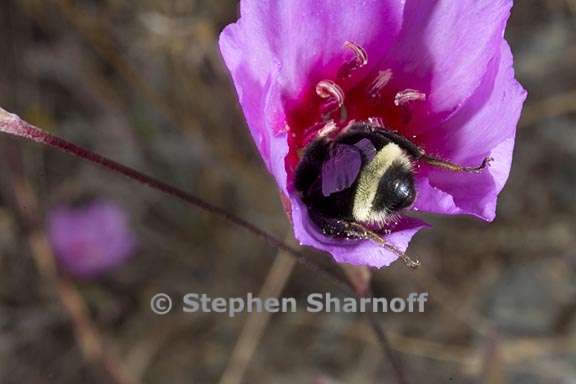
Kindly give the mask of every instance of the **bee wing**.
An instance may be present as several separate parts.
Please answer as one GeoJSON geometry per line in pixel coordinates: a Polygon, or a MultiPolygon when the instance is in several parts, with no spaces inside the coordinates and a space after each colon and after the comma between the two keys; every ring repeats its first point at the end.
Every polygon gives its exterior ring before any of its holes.
{"type": "Polygon", "coordinates": [[[360,150],[353,145],[337,144],[330,149],[328,159],[323,163],[321,172],[322,184],[322,195],[327,196],[348,188],[354,183],[359,174],[362,162],[362,156],[360,150]]]}
{"type": "Polygon", "coordinates": [[[377,151],[373,144],[369,139],[365,138],[361,139],[361,140],[354,144],[354,146],[360,150],[365,157],[366,158],[366,162],[370,162],[374,157],[375,156],[377,151]]]}

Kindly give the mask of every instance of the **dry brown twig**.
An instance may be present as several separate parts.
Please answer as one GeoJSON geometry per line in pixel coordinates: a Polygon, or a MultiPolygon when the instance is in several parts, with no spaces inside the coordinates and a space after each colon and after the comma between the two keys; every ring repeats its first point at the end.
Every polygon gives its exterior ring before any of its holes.
{"type": "Polygon", "coordinates": [[[576,113],[576,90],[570,91],[549,97],[541,101],[531,104],[526,107],[520,122],[521,126],[529,126],[538,123],[546,118],[554,118],[571,113],[576,113]]]}
{"type": "Polygon", "coordinates": [[[576,17],[576,0],[565,0],[569,8],[573,15],[574,16],[576,17]]]}
{"type": "MultiPolygon", "coordinates": [[[[263,334],[268,324],[272,314],[268,312],[253,312],[250,313],[233,350],[229,363],[220,380],[220,384],[237,384],[241,383],[250,361],[263,334]]],[[[295,260],[284,252],[279,252],[276,257],[274,262],[268,273],[258,296],[262,298],[277,298],[281,293],[288,281],[295,264],[295,260]]]]}
{"type": "MultiPolygon", "coordinates": [[[[192,127],[197,126],[194,114],[199,111],[180,111],[170,104],[165,97],[158,93],[138,70],[135,66],[131,64],[119,50],[106,37],[106,31],[110,30],[109,21],[102,18],[92,17],[70,1],[66,0],[56,0],[55,4],[62,14],[98,54],[110,64],[129,85],[140,93],[148,103],[150,107],[154,109],[175,127],[179,128],[185,135],[190,136],[192,127]]],[[[235,172],[242,173],[244,177],[248,177],[249,173],[245,172],[246,165],[236,153],[233,146],[236,144],[228,141],[219,140],[217,147],[221,147],[217,156],[226,158],[227,167],[233,167],[235,172]]],[[[205,130],[195,130],[195,134],[207,139],[205,130]]],[[[36,18],[41,20],[41,14],[36,18]]],[[[191,138],[197,141],[197,136],[191,138]]]]}

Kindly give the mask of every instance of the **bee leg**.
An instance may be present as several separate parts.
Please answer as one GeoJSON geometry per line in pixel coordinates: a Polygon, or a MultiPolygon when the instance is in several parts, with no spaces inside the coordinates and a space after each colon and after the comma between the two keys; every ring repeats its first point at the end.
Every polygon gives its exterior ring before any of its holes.
{"type": "Polygon", "coordinates": [[[426,154],[424,150],[413,143],[405,137],[393,132],[387,131],[378,131],[379,134],[388,139],[407,151],[416,160],[421,160],[432,166],[445,169],[456,172],[479,172],[488,167],[493,158],[489,157],[485,158],[480,165],[472,167],[463,166],[431,156],[426,154]]]}
{"type": "Polygon", "coordinates": [[[340,219],[327,217],[317,212],[312,211],[309,212],[311,220],[312,220],[325,236],[338,239],[355,240],[367,239],[368,235],[365,228],[349,221],[340,219]]]}
{"type": "Polygon", "coordinates": [[[462,166],[457,164],[446,161],[424,154],[422,154],[420,159],[431,165],[435,167],[446,169],[456,172],[471,172],[476,173],[481,171],[489,166],[491,161],[494,159],[490,157],[485,158],[480,165],[473,167],[462,166]]]}
{"type": "Polygon", "coordinates": [[[310,217],[315,224],[319,227],[324,235],[329,237],[352,240],[370,240],[375,242],[393,253],[399,257],[408,268],[415,269],[420,265],[420,261],[411,258],[403,252],[387,242],[384,238],[369,229],[358,223],[340,219],[328,218],[318,213],[314,213],[310,212],[310,217]]]}
{"type": "MultiPolygon", "coordinates": [[[[377,243],[393,253],[399,257],[407,267],[411,269],[417,269],[420,265],[420,260],[415,260],[411,258],[403,252],[394,246],[386,242],[384,238],[378,234],[368,229],[365,229],[367,238],[377,243]]],[[[355,223],[353,225],[361,225],[355,223]]]]}

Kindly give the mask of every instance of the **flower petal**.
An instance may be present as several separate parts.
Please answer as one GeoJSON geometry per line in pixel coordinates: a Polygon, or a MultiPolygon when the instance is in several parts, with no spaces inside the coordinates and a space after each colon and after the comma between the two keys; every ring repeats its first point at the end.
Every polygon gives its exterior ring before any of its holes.
{"type": "MultiPolygon", "coordinates": [[[[318,233],[309,219],[306,207],[296,198],[292,198],[292,220],[295,233],[295,237],[299,240],[301,245],[310,246],[316,249],[330,253],[337,262],[358,265],[366,265],[378,268],[388,266],[399,257],[395,254],[372,241],[366,240],[359,241],[339,240],[325,237],[318,233]]],[[[417,219],[407,217],[403,217],[393,229],[391,234],[385,236],[386,241],[400,250],[404,252],[406,250],[411,239],[419,230],[427,227],[429,225],[417,219]]]]}
{"type": "Polygon", "coordinates": [[[512,54],[507,43],[503,41],[500,53],[492,63],[482,84],[464,106],[449,119],[424,137],[428,152],[439,155],[453,162],[465,165],[477,165],[487,156],[494,158],[489,168],[481,173],[462,174],[425,166],[417,182],[418,198],[415,206],[420,210],[451,214],[470,214],[489,221],[494,220],[497,196],[507,180],[511,164],[516,128],[527,93],[515,79],[512,64],[512,54]]]}
{"type": "Polygon", "coordinates": [[[238,22],[227,27],[222,34],[221,39],[222,52],[229,67],[236,67],[239,61],[246,61],[252,70],[262,79],[272,72],[271,68],[277,67],[281,68],[279,80],[284,91],[288,91],[293,96],[301,93],[313,71],[329,67],[331,63],[341,64],[344,58],[351,54],[344,49],[345,41],[351,41],[363,47],[368,52],[369,62],[381,59],[394,41],[400,29],[403,9],[403,1],[386,1],[376,0],[358,1],[343,3],[330,0],[300,1],[256,0],[246,0],[241,2],[241,17],[238,22]]]}
{"type": "Polygon", "coordinates": [[[430,127],[430,121],[433,116],[440,120],[455,111],[474,91],[479,85],[488,67],[489,63],[499,52],[503,34],[513,0],[483,0],[433,1],[407,0],[403,28],[397,42],[390,50],[391,57],[385,62],[393,69],[396,84],[402,84],[404,88],[413,88],[426,93],[426,100],[415,114],[410,133],[416,134],[430,127]]]}
{"type": "Polygon", "coordinates": [[[134,235],[131,231],[125,211],[115,204],[107,201],[95,201],[83,207],[60,206],[50,210],[47,218],[48,234],[57,259],[61,267],[73,276],[80,278],[91,278],[96,277],[119,266],[132,255],[136,243],[134,235]]]}

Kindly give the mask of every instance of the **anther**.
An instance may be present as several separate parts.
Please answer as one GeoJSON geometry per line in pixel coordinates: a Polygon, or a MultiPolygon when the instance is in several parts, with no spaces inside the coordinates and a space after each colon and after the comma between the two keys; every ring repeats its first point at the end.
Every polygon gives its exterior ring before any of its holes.
{"type": "Polygon", "coordinates": [[[360,67],[366,65],[368,61],[368,57],[366,52],[363,48],[356,44],[352,42],[348,41],[346,41],[344,45],[345,48],[351,49],[354,53],[356,57],[356,64],[360,67]]]}
{"type": "Polygon", "coordinates": [[[356,44],[349,41],[345,41],[344,47],[351,50],[354,54],[354,58],[348,61],[339,69],[338,74],[338,78],[343,79],[350,77],[354,71],[366,65],[368,61],[368,57],[366,52],[363,48],[356,44]]]}
{"type": "Polygon", "coordinates": [[[339,85],[334,82],[330,80],[323,80],[318,83],[316,87],[316,91],[317,95],[324,99],[331,99],[328,101],[333,101],[337,103],[338,107],[342,106],[344,102],[344,93],[342,89],[339,85]]]}
{"type": "Polygon", "coordinates": [[[401,106],[413,101],[422,101],[426,100],[426,94],[414,89],[406,89],[399,92],[395,95],[394,104],[397,106],[401,106]]]}
{"type": "Polygon", "coordinates": [[[368,122],[371,126],[376,127],[384,127],[384,121],[382,118],[378,117],[369,117],[368,120],[368,122]]]}
{"type": "Polygon", "coordinates": [[[322,117],[325,122],[332,120],[334,112],[340,111],[340,121],[345,117],[345,109],[343,106],[345,97],[344,92],[340,86],[331,80],[323,80],[318,83],[316,87],[316,94],[327,101],[321,106],[321,111],[322,117]]]}
{"type": "Polygon", "coordinates": [[[392,71],[389,69],[379,72],[375,79],[372,83],[369,90],[369,96],[372,98],[376,98],[380,96],[380,93],[384,87],[388,84],[392,77],[392,71]]]}
{"type": "Polygon", "coordinates": [[[338,130],[339,129],[337,125],[332,121],[324,125],[317,133],[317,137],[327,137],[338,130]]]}

